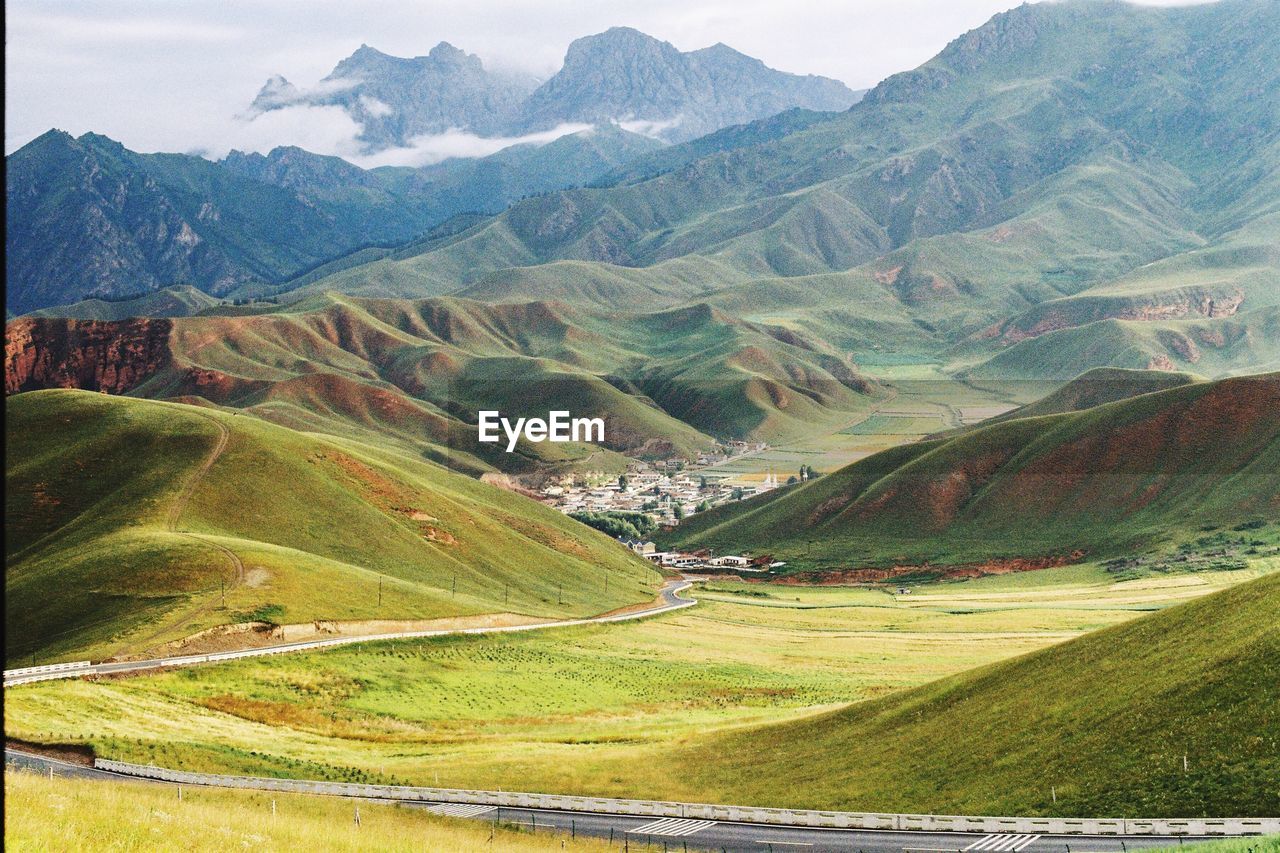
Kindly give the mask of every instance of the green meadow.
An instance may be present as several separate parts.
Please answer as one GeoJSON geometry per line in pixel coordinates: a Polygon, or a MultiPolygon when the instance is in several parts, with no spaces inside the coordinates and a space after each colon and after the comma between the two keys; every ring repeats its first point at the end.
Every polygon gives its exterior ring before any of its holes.
{"type": "Polygon", "coordinates": [[[640,622],[550,630],[531,634],[458,637],[383,643],[132,677],[43,683],[10,692],[6,699],[6,736],[34,742],[88,744],[101,756],[193,769],[319,778],[684,799],[749,799],[763,803],[813,796],[814,807],[829,801],[821,786],[796,786],[791,794],[742,781],[717,788],[670,763],[712,737],[749,736],[806,718],[893,697],[940,679],[1043,649],[1240,583],[1280,568],[1264,560],[1244,570],[1117,582],[1099,566],[1071,566],[1018,577],[926,585],[902,597],[871,589],[715,582],[696,592],[700,606],[640,622]]]}

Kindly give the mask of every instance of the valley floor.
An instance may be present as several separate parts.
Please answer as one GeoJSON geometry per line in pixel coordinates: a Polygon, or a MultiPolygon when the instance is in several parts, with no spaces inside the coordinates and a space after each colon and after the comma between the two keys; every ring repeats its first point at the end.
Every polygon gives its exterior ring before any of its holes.
{"type": "Polygon", "coordinates": [[[694,785],[665,771],[659,755],[710,734],[800,718],[849,703],[871,699],[1060,642],[1280,569],[1280,561],[1269,557],[1238,571],[1146,576],[1118,582],[1098,565],[1080,565],[958,583],[935,583],[898,596],[871,589],[710,582],[696,592],[700,606],[642,622],[551,631],[539,635],[477,636],[383,643],[126,678],[43,683],[6,692],[6,736],[32,742],[89,745],[99,756],[186,769],[344,780],[686,800],[705,799],[694,785]]]}

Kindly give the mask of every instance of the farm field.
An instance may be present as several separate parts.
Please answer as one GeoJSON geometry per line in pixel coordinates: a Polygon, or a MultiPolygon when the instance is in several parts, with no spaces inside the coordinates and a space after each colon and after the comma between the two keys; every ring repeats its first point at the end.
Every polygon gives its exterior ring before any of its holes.
{"type": "Polygon", "coordinates": [[[491,826],[487,823],[441,817],[422,810],[391,805],[314,796],[185,787],[180,801],[173,786],[61,778],[52,780],[32,772],[5,769],[5,848],[12,850],[93,849],[131,850],[174,849],[177,843],[183,851],[223,851],[234,847],[277,850],[320,849],[337,851],[506,850],[514,851],[607,850],[607,842],[586,838],[569,839],[491,826]],[[355,807],[359,807],[361,825],[354,824],[355,807]]]}
{"type": "Polygon", "coordinates": [[[800,718],[896,692],[1064,641],[1280,569],[1272,559],[1239,571],[1144,577],[1116,583],[1098,566],[1072,566],[1012,577],[922,586],[901,597],[870,589],[714,582],[698,593],[699,607],[643,622],[550,631],[539,635],[452,638],[377,644],[129,678],[36,684],[6,696],[6,736],[34,742],[90,744],[99,756],[184,768],[345,780],[690,799],[702,796],[679,775],[649,769],[665,750],[709,736],[800,718]]]}

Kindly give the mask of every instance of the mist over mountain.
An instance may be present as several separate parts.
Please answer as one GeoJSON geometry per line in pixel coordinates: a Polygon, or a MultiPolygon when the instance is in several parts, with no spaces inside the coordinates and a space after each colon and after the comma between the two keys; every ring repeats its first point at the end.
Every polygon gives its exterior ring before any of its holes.
{"type": "MultiPolygon", "coordinates": [[[[169,155],[111,155],[112,169],[96,167],[100,144],[74,157],[51,154],[41,139],[10,157],[10,310],[29,310],[91,296],[144,292],[183,282],[220,294],[261,281],[288,300],[331,291],[367,296],[420,298],[455,293],[486,302],[561,300],[603,310],[660,310],[704,301],[729,315],[787,324],[866,363],[929,362],[972,377],[1068,378],[1096,366],[1185,370],[1209,376],[1278,366],[1280,352],[1274,334],[1280,309],[1280,68],[1272,61],[1280,36],[1280,5],[1264,0],[1223,0],[1214,4],[1159,8],[1086,1],[1024,5],[958,37],[930,62],[886,80],[845,113],[789,110],[668,147],[612,124],[538,148],[523,145],[482,160],[364,172],[295,150],[231,157],[216,167],[169,155]],[[317,266],[369,242],[401,243],[396,249],[357,253],[317,266]],[[222,186],[252,179],[231,201],[220,203],[222,186]],[[240,210],[249,188],[262,199],[240,210]]],[[[507,121],[524,130],[566,120],[587,123],[626,113],[649,134],[677,108],[718,103],[706,93],[755,91],[776,73],[721,47],[688,53],[621,27],[574,43],[561,73],[526,95],[507,121]]],[[[401,67],[370,55],[369,68],[401,67]]],[[[466,74],[486,73],[469,58],[466,74]]]]}
{"type": "Polygon", "coordinates": [[[191,285],[219,297],[246,283],[275,283],[362,246],[403,244],[460,213],[495,214],[520,197],[585,183],[661,146],[656,140],[609,126],[560,137],[544,146],[518,145],[481,159],[454,159],[422,169],[396,168],[362,169],[338,157],[317,155],[292,146],[277,148],[267,154],[233,152],[217,163],[192,155],[136,153],[105,137],[90,133],[77,138],[52,130],[7,157],[7,210],[6,309],[16,314],[91,298],[120,299],[152,292],[174,285],[191,285]]]}
{"type": "Polygon", "coordinates": [[[453,129],[465,129],[482,136],[500,135],[512,120],[525,97],[535,89],[538,81],[523,75],[493,73],[484,68],[479,58],[442,41],[425,56],[405,58],[391,56],[365,45],[340,62],[317,86],[302,91],[280,75],[265,82],[250,108],[261,112],[297,106],[340,106],[363,126],[362,140],[373,150],[406,145],[416,136],[441,133],[453,129]]]}
{"type": "Polygon", "coordinates": [[[482,137],[515,136],[576,124],[614,124],[671,142],[685,141],[728,126],[748,122],[794,107],[831,111],[848,109],[859,96],[835,79],[781,73],[722,44],[684,54],[670,44],[630,28],[616,27],[600,34],[581,38],[570,44],[562,69],[541,85],[529,76],[489,72],[478,58],[442,41],[425,56],[406,58],[390,56],[364,44],[314,87],[301,90],[280,75],[263,85],[251,108],[257,113],[300,106],[339,106],[363,127],[362,140],[371,151],[412,145],[416,137],[462,130],[482,137]]]}
{"type": "Polygon", "coordinates": [[[722,128],[766,117],[793,107],[825,111],[845,110],[856,102],[859,95],[833,79],[810,75],[800,76],[777,71],[723,44],[687,53],[631,28],[616,27],[600,34],[579,39],[570,44],[562,69],[533,93],[522,106],[519,127],[527,131],[547,129],[565,122],[618,122],[673,142],[687,141],[722,128]]]}

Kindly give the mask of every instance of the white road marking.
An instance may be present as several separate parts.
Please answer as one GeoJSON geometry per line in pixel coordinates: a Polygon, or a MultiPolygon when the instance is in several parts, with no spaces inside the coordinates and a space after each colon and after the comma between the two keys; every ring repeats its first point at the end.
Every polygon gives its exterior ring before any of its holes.
{"type": "Polygon", "coordinates": [[[1017,853],[1041,837],[1040,835],[1025,835],[1000,833],[987,835],[965,847],[963,851],[993,851],[993,853],[1017,853]]]}
{"type": "Polygon", "coordinates": [[[473,817],[494,810],[493,806],[459,803],[442,803],[426,807],[426,810],[442,815],[454,817],[473,817]]]}
{"type": "Polygon", "coordinates": [[[686,836],[715,825],[714,821],[688,819],[664,818],[643,825],[627,831],[632,834],[641,834],[671,836],[686,836]]]}

